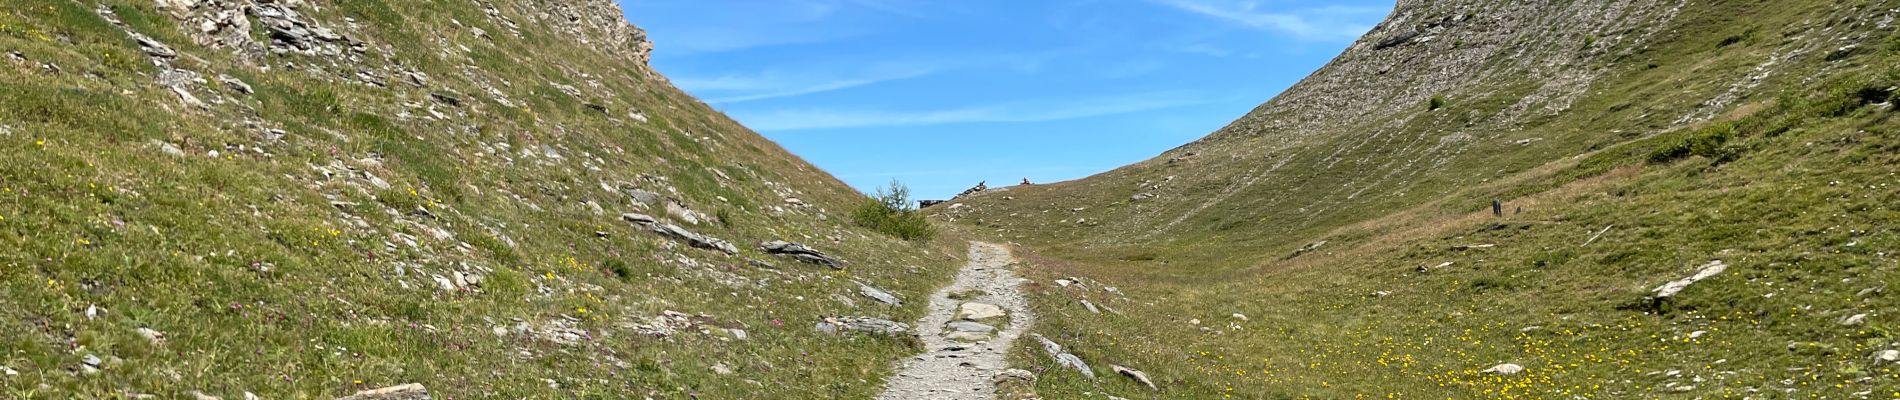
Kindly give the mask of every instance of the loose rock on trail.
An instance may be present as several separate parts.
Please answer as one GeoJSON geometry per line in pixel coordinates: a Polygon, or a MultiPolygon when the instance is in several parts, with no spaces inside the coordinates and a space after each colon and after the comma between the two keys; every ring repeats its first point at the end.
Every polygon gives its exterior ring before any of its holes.
{"type": "Polygon", "coordinates": [[[1006,247],[985,243],[972,243],[969,262],[961,271],[954,282],[930,296],[929,313],[917,322],[918,333],[926,349],[925,353],[902,361],[879,400],[941,399],[945,400],[994,399],[996,394],[995,376],[1006,369],[1005,354],[1035,319],[1018,287],[1022,280],[1013,272],[1014,260],[1006,247]],[[961,311],[967,309],[990,310],[992,306],[1003,311],[1000,316],[985,311],[975,316],[961,311]],[[960,300],[950,298],[953,293],[971,293],[978,289],[982,295],[960,300]],[[993,336],[975,329],[976,325],[1000,326],[993,336]],[[981,320],[967,321],[971,315],[981,320]]]}

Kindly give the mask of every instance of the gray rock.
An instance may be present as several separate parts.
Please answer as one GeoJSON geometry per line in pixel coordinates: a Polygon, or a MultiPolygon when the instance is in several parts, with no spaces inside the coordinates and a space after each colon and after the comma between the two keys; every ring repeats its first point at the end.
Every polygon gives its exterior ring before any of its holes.
{"type": "Polygon", "coordinates": [[[988,334],[971,332],[955,332],[944,336],[945,340],[964,342],[979,342],[991,340],[992,336],[988,334]]]}
{"type": "Polygon", "coordinates": [[[1064,351],[1062,346],[1040,334],[1031,334],[1038,341],[1045,351],[1056,361],[1063,366],[1076,371],[1091,379],[1097,378],[1094,371],[1079,357],[1064,351]]]}
{"type": "Polygon", "coordinates": [[[668,202],[665,207],[667,214],[680,221],[684,222],[689,225],[698,225],[705,221],[712,221],[713,217],[704,214],[697,211],[692,210],[677,202],[668,202]]]}
{"type": "Polygon", "coordinates": [[[835,317],[833,318],[826,318],[818,322],[815,327],[817,331],[828,334],[836,335],[851,331],[890,336],[908,335],[911,331],[908,324],[876,318],[864,317],[835,317]]]}
{"type": "Polygon", "coordinates": [[[1101,313],[1100,309],[1094,304],[1088,300],[1084,299],[1079,301],[1089,312],[1097,314],[1101,313]]]}
{"type": "Polygon", "coordinates": [[[719,251],[729,254],[738,254],[738,248],[726,241],[693,232],[677,225],[661,223],[652,223],[651,226],[653,231],[662,235],[684,241],[695,247],[719,251]]]}
{"type": "Polygon", "coordinates": [[[1845,326],[1855,326],[1864,325],[1869,314],[1861,313],[1862,314],[1857,314],[1843,318],[1838,321],[1839,324],[1845,326]]]}
{"type": "Polygon", "coordinates": [[[836,269],[842,269],[846,267],[843,261],[801,244],[783,241],[770,241],[760,244],[760,250],[770,254],[791,257],[799,261],[813,264],[826,266],[836,269]]]}
{"type": "Polygon", "coordinates": [[[663,198],[661,194],[655,192],[629,187],[623,187],[622,190],[634,203],[648,206],[655,205],[661,202],[663,198]]]}
{"type": "Polygon", "coordinates": [[[221,398],[216,396],[212,396],[199,391],[194,390],[186,393],[191,399],[196,400],[221,400],[221,398]]]}
{"type": "Polygon", "coordinates": [[[150,328],[142,327],[136,329],[136,333],[150,342],[154,344],[162,344],[166,338],[162,332],[150,328]]]}
{"type": "Polygon", "coordinates": [[[161,150],[165,155],[181,157],[186,156],[185,152],[176,146],[170,143],[162,141],[154,140],[153,144],[161,150]]]}
{"type": "Polygon", "coordinates": [[[89,375],[98,373],[102,369],[104,362],[97,355],[87,354],[82,358],[80,368],[82,372],[89,375]]]}
{"type": "Polygon", "coordinates": [[[1874,353],[1873,358],[1877,361],[1885,363],[1891,363],[1900,362],[1900,350],[1885,350],[1874,353]]]}
{"type": "Polygon", "coordinates": [[[1158,388],[1150,378],[1144,372],[1118,365],[1111,364],[1112,370],[1119,374],[1129,378],[1153,390],[1158,390],[1158,388]]]}
{"type": "Polygon", "coordinates": [[[1013,382],[1032,383],[1036,381],[1036,375],[1029,371],[1018,369],[1007,369],[996,374],[992,379],[996,384],[1001,384],[1013,382]]]}
{"type": "Polygon", "coordinates": [[[227,87],[242,94],[253,94],[254,90],[251,86],[237,78],[226,75],[221,75],[219,81],[227,87]]]}
{"type": "Polygon", "coordinates": [[[1077,371],[1090,379],[1097,378],[1092,369],[1079,357],[1069,353],[1062,353],[1053,357],[1063,366],[1077,371]]]}
{"type": "Polygon", "coordinates": [[[1492,367],[1481,372],[1483,374],[1506,375],[1515,375],[1525,371],[1524,367],[1516,364],[1506,363],[1492,367]]]}
{"type": "Polygon", "coordinates": [[[267,3],[259,2],[248,9],[250,15],[257,18],[265,27],[270,41],[269,46],[271,51],[277,53],[292,53],[315,56],[343,56],[345,50],[361,52],[366,50],[366,46],[349,39],[326,28],[312,23],[287,3],[267,3]]]}
{"type": "Polygon", "coordinates": [[[886,304],[895,305],[901,305],[902,303],[896,296],[886,291],[867,285],[860,283],[860,293],[865,296],[886,304]]]}
{"type": "Polygon", "coordinates": [[[972,321],[1003,317],[1008,314],[1001,307],[991,304],[972,302],[962,304],[959,308],[958,318],[972,321]]]}
{"type": "Polygon", "coordinates": [[[649,225],[659,222],[656,218],[644,214],[632,213],[626,213],[621,216],[623,220],[632,223],[644,225],[649,225]]]}
{"type": "Polygon", "coordinates": [[[1725,271],[1727,267],[1725,263],[1719,260],[1715,260],[1703,266],[1698,272],[1691,276],[1667,283],[1654,289],[1652,298],[1657,299],[1664,299],[1675,295],[1695,283],[1712,277],[1725,271]]]}
{"type": "Polygon", "coordinates": [[[178,54],[172,49],[163,43],[142,34],[132,33],[132,37],[140,46],[142,51],[151,57],[167,59],[177,58],[178,54]]]}
{"type": "Polygon", "coordinates": [[[425,387],[419,384],[412,383],[403,385],[370,390],[359,392],[353,395],[340,398],[337,400],[431,400],[431,396],[425,387]]]}
{"type": "Polygon", "coordinates": [[[947,328],[954,332],[987,333],[996,331],[996,328],[990,325],[975,322],[963,321],[956,321],[948,324],[947,328]]]}

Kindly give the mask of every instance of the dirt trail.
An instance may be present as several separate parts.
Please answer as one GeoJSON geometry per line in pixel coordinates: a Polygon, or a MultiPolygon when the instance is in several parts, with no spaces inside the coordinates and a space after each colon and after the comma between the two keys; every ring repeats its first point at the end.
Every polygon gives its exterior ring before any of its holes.
{"type": "MultiPolygon", "coordinates": [[[[1034,321],[1034,316],[1018,286],[1022,281],[1014,272],[1014,259],[1007,248],[995,244],[972,242],[969,263],[964,266],[953,283],[931,296],[928,314],[917,322],[917,329],[927,352],[904,360],[878,400],[993,400],[997,391],[992,377],[1007,368],[1005,356],[1014,343],[1034,321]],[[964,342],[945,337],[957,332],[945,327],[958,319],[959,308],[966,303],[978,303],[998,306],[1007,312],[1007,325],[1001,326],[991,339],[978,342],[964,342]],[[951,294],[966,293],[979,289],[983,294],[961,300],[951,299],[951,294]]],[[[985,322],[1000,325],[1000,319],[985,322]]]]}

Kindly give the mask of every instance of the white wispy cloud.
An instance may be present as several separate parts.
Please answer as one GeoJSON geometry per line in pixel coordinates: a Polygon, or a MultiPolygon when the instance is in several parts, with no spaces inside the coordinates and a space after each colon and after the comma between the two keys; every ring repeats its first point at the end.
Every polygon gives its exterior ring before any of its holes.
{"type": "Polygon", "coordinates": [[[1029,102],[1019,102],[945,109],[913,111],[815,109],[785,109],[735,113],[737,118],[752,128],[763,131],[792,131],[822,129],[921,126],[968,123],[1029,122],[1067,120],[1114,115],[1171,108],[1205,103],[1210,101],[1179,92],[1162,92],[1080,99],[1060,99],[1029,102]]]}
{"type": "Polygon", "coordinates": [[[1198,43],[1177,48],[1176,50],[1184,53],[1205,55],[1215,57],[1227,57],[1235,54],[1235,52],[1227,49],[1210,44],[1202,43],[1198,43]]]}
{"type": "Polygon", "coordinates": [[[1241,0],[1148,0],[1154,3],[1252,28],[1277,31],[1304,38],[1326,40],[1355,39],[1371,29],[1372,25],[1365,21],[1369,18],[1375,20],[1388,10],[1378,8],[1333,6],[1293,10],[1268,10],[1259,1],[1241,0]]]}
{"type": "Polygon", "coordinates": [[[947,66],[926,62],[884,62],[858,68],[852,71],[841,72],[842,68],[817,67],[793,69],[772,68],[753,73],[725,75],[711,78],[687,77],[675,79],[675,84],[700,96],[709,98],[708,103],[726,104],[815,94],[925,76],[944,70],[947,66]]]}

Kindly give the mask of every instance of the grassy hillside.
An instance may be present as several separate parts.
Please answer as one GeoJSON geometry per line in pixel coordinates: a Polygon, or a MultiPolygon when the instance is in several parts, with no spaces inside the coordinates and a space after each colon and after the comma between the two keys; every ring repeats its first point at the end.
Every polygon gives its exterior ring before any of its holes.
{"type": "Polygon", "coordinates": [[[609,1],[328,1],[324,2],[0,0],[0,151],[0,393],[6,398],[186,398],[193,392],[228,398],[331,398],[370,388],[417,382],[443,398],[800,398],[867,397],[878,389],[891,360],[913,352],[911,342],[865,336],[826,336],[811,328],[824,315],[860,315],[908,321],[922,314],[921,301],[888,307],[858,295],[858,281],[916,300],[952,274],[964,250],[947,237],[931,243],[906,242],[850,225],[847,213],[866,198],[673,87],[644,64],[650,46],[609,1]],[[762,254],[756,243],[783,239],[807,244],[847,260],[849,269],[834,270],[762,254]],[[623,220],[622,213],[638,213],[737,245],[737,255],[699,248],[623,220]]]}
{"type": "Polygon", "coordinates": [[[937,215],[971,233],[1011,239],[1040,254],[1027,273],[1038,282],[1039,331],[1095,365],[1101,381],[1059,371],[1035,346],[1018,348],[1019,364],[1047,368],[1034,389],[1053,399],[1100,392],[1130,398],[1879,398],[1900,395],[1900,367],[1875,353],[1898,348],[1888,287],[1898,281],[1894,147],[1900,144],[1891,102],[1900,77],[1900,38],[1892,30],[1894,2],[1689,1],[1675,12],[1634,17],[1635,30],[1583,33],[1595,16],[1575,9],[1617,9],[1618,2],[1501,5],[1457,2],[1431,3],[1482,16],[1487,5],[1538,18],[1540,30],[1443,29],[1427,44],[1380,48],[1394,34],[1445,12],[1406,1],[1388,22],[1307,81],[1209,137],[1151,160],[1087,179],[976,196],[937,215]],[[1412,84],[1381,86],[1384,96],[1329,89],[1385,80],[1391,57],[1431,66],[1448,58],[1483,68],[1412,84]],[[1456,50],[1465,39],[1579,51],[1541,72],[1520,69],[1517,54],[1475,59],[1456,50]],[[1728,269],[1666,300],[1652,299],[1652,290],[1718,260],[1728,269]],[[1111,375],[1107,363],[1143,369],[1161,385],[1158,393],[1111,375]],[[1483,373],[1505,362],[1526,368],[1516,375],[1483,373]],[[1341,109],[1365,114],[1345,119],[1309,120],[1341,109]],[[1550,88],[1587,72],[1578,90],[1550,88]],[[1492,215],[1492,200],[1502,202],[1503,216],[1492,215]]]}

